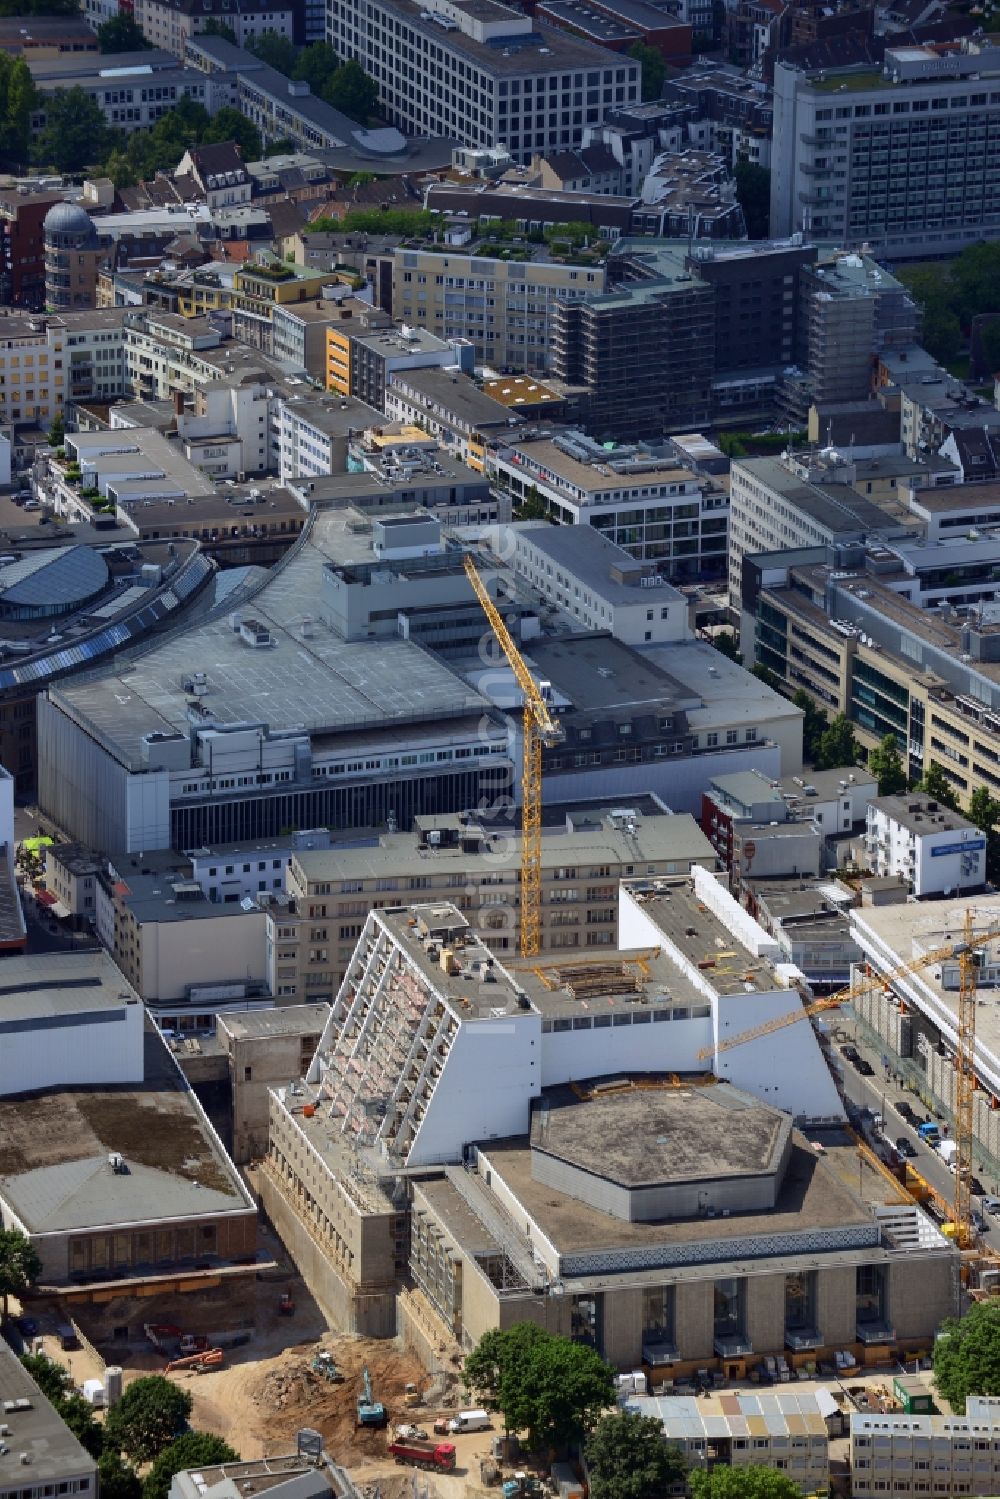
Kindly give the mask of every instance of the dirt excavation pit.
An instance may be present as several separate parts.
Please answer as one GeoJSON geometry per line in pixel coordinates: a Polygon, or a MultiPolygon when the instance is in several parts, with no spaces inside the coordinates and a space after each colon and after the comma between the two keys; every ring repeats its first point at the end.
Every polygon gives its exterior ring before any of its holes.
{"type": "Polygon", "coordinates": [[[318,1340],[297,1344],[270,1357],[253,1360],[251,1346],[234,1352],[234,1361],[216,1372],[171,1375],[193,1396],[192,1426],[223,1436],[245,1458],[293,1451],[297,1432],[304,1426],[319,1430],[333,1459],[347,1467],[386,1462],[387,1432],[356,1427],[356,1404],[365,1365],[369,1370],[374,1398],[385,1404],[392,1425],[410,1421],[430,1431],[435,1416],[452,1414],[460,1403],[457,1381],[446,1402],[407,1409],[404,1402],[405,1385],[412,1382],[421,1394],[431,1386],[431,1379],[416,1355],[395,1342],[325,1334],[318,1340]],[[334,1384],[310,1366],[320,1349],[330,1354],[345,1380],[334,1384]]]}

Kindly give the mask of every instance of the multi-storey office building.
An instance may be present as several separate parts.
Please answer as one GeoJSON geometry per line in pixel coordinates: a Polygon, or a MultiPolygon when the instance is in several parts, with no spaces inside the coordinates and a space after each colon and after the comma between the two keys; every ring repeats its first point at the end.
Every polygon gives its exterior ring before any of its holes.
{"type": "MultiPolygon", "coordinates": [[[[397,372],[457,365],[462,357],[458,339],[447,342],[425,328],[406,324],[396,325],[388,313],[350,299],[341,305],[326,335],[325,385],[342,396],[353,395],[384,411],[388,384],[397,372]]],[[[471,366],[472,347],[464,345],[469,358],[466,362],[471,366]]]]}
{"type": "Polygon", "coordinates": [[[392,419],[426,428],[447,448],[479,473],[484,470],[487,444],[522,424],[520,415],[490,395],[467,375],[455,369],[429,367],[395,370],[384,393],[382,403],[387,415],[392,419]]]}
{"type": "MultiPolygon", "coordinates": [[[[290,903],[268,910],[268,982],[277,1001],[334,999],[369,911],[382,908],[417,890],[427,902],[439,895],[462,911],[492,953],[516,954],[520,929],[520,833],[503,824],[502,848],[493,844],[494,828],[471,812],[444,817],[417,818],[412,834],[385,834],[363,846],[294,853],[285,883],[290,903]]],[[[645,875],[688,874],[696,863],[714,869],[715,853],[690,815],[670,816],[656,797],[643,797],[631,808],[569,807],[557,824],[553,808],[542,838],[542,952],[615,947],[617,939],[619,881],[640,871],[645,875]]]]}
{"type": "Polygon", "coordinates": [[[574,432],[551,437],[536,436],[494,448],[487,456],[488,473],[508,489],[517,503],[532,494],[542,499],[552,519],[561,524],[593,526],[639,561],[653,561],[665,576],[675,578],[721,575],[725,564],[728,506],[725,494],[667,457],[641,446],[622,446],[611,453],[600,443],[582,433],[574,432]]]}
{"type": "Polygon", "coordinates": [[[998,631],[993,604],[931,610],[896,590],[913,585],[907,575],[881,573],[888,549],[875,548],[872,568],[861,549],[839,551],[833,563],[823,548],[748,558],[744,570],[742,639],[753,644],[754,661],[772,670],[791,692],[803,687],[829,714],[847,713],[863,746],[872,748],[887,735],[893,734],[914,778],[919,778],[932,761],[940,766],[963,803],[981,786],[995,796],[1000,790],[1000,670],[997,665],[998,631]]]}
{"type": "Polygon", "coordinates": [[[36,95],[36,107],[32,115],[32,130],[44,128],[46,116],[46,99],[58,91],[79,87],[99,106],[108,124],[126,132],[148,128],[185,98],[201,104],[212,114],[227,101],[228,89],[220,90],[215,83],[193,68],[179,65],[176,56],[167,50],[152,49],[138,53],[117,54],[114,68],[102,67],[100,58],[87,55],[63,55],[30,64],[36,95]]]}
{"type": "Polygon", "coordinates": [[[803,232],[847,246],[868,244],[880,253],[911,258],[951,254],[991,233],[1000,225],[1000,187],[991,168],[1000,142],[1000,50],[982,38],[968,38],[959,44],[887,47],[882,67],[810,70],[783,61],[775,64],[770,225],[773,233],[803,232]]]}
{"type": "Polygon", "coordinates": [[[0,1382],[5,1402],[7,1459],[0,1482],[0,1496],[4,1499],[20,1499],[26,1489],[29,1495],[43,1494],[46,1488],[64,1495],[79,1495],[83,1499],[93,1499],[97,1491],[97,1462],[81,1444],[31,1377],[11,1345],[0,1339],[0,1382]],[[25,1477],[26,1463],[10,1461],[14,1442],[18,1452],[30,1454],[29,1477],[25,1477]]]}
{"type": "Polygon", "coordinates": [[[233,0],[232,6],[225,0],[135,0],[134,17],[147,39],[156,47],[162,47],[183,61],[187,42],[204,31],[209,20],[223,18],[235,34],[237,44],[242,48],[248,41],[268,31],[292,38],[294,30],[294,7],[283,0],[233,0]]]}
{"type": "Polygon", "coordinates": [[[516,160],[527,162],[534,153],[581,145],[584,128],[599,123],[608,108],[637,101],[640,95],[639,63],[547,25],[535,25],[531,18],[496,0],[367,0],[347,0],[327,6],[327,38],[340,58],[353,57],[378,84],[381,102],[390,121],[413,134],[445,133],[470,146],[506,146],[516,160]]]}
{"type": "Polygon", "coordinates": [[[39,706],[40,800],[60,826],[95,849],[183,848],[277,834],[284,827],[380,825],[392,814],[403,829],[420,813],[446,812],[477,804],[490,770],[510,768],[507,725],[487,714],[484,698],[424,649],[404,639],[381,640],[368,647],[345,643],[324,615],[325,575],[337,557],[377,559],[363,536],[346,533],[343,512],[322,512],[307,521],[301,538],[278,569],[190,630],[180,630],[136,661],[52,690],[39,706]],[[364,652],[365,673],[359,678],[359,652],[364,652]]]}
{"type": "Polygon", "coordinates": [[[436,248],[396,250],[393,257],[392,310],[394,319],[428,329],[444,340],[466,340],[474,346],[476,359],[501,368],[541,372],[552,365],[553,319],[560,302],[571,302],[605,289],[606,273],[603,264],[589,263],[566,265],[546,260],[504,261],[436,248]]]}

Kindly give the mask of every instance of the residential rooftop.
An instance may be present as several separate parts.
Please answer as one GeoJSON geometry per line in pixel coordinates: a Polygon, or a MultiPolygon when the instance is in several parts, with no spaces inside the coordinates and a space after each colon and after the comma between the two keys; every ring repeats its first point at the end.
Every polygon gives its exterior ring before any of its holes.
{"type": "Polygon", "coordinates": [[[78,1488],[72,1481],[89,1475],[90,1491],[94,1492],[96,1481],[96,1462],[84,1448],[33,1380],[10,1345],[0,1337],[0,1389],[4,1404],[6,1461],[0,1482],[6,1492],[8,1483],[24,1471],[19,1465],[14,1472],[15,1454],[26,1453],[31,1487],[50,1487],[54,1494],[64,1485],[63,1492],[78,1488]]]}
{"type": "Polygon", "coordinates": [[[220,1014],[217,1019],[218,1026],[235,1040],[248,1040],[322,1032],[330,1013],[330,1005],[323,1003],[284,1006],[275,1008],[220,1014]]]}
{"type": "Polygon", "coordinates": [[[495,399],[478,386],[472,379],[456,370],[428,367],[395,371],[390,378],[390,386],[399,386],[412,391],[423,397],[431,408],[445,415],[453,415],[469,430],[485,427],[507,427],[512,419],[504,403],[495,399]]]}
{"type": "Polygon", "coordinates": [[[890,795],[876,798],[872,805],[887,817],[918,836],[932,835],[947,832],[973,831],[976,826],[960,813],[931,798],[912,794],[900,795],[890,795]]]}

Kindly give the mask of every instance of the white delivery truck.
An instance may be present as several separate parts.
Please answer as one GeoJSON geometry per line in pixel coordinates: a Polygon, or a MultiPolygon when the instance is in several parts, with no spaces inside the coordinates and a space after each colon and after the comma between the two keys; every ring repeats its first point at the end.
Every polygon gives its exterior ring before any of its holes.
{"type": "Polygon", "coordinates": [[[491,1429],[491,1419],[487,1411],[480,1409],[460,1412],[448,1422],[449,1430],[453,1433],[464,1433],[491,1429]]]}

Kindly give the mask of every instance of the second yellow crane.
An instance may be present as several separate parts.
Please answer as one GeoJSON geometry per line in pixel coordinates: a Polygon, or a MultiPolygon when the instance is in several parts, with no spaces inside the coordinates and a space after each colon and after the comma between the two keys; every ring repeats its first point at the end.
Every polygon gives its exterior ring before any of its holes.
{"type": "Polygon", "coordinates": [[[464,558],[465,569],[474,590],[523,696],[523,745],[520,921],[520,951],[522,956],[535,956],[541,949],[541,832],[542,810],[542,749],[559,743],[563,736],[562,728],[551,715],[545,699],[512,638],[471,557],[467,553],[464,558]]]}

